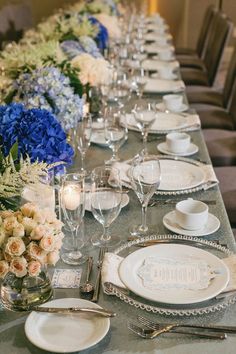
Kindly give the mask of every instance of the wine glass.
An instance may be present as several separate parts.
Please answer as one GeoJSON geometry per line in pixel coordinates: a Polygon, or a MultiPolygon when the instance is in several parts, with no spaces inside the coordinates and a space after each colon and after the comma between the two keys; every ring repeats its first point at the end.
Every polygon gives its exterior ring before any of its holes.
{"type": "MultiPolygon", "coordinates": [[[[137,96],[141,99],[143,95],[144,89],[146,85],[148,80],[148,76],[146,72],[141,66],[140,61],[139,64],[137,64],[133,67],[131,81],[131,86],[133,91],[136,92],[137,96]]],[[[137,63],[137,60],[136,61],[137,63]]]]}
{"type": "Polygon", "coordinates": [[[120,160],[118,156],[118,150],[127,139],[127,130],[125,122],[125,115],[122,115],[121,111],[121,107],[116,105],[116,106],[112,105],[114,106],[108,106],[105,111],[105,138],[107,143],[109,147],[112,151],[112,158],[105,162],[107,165],[112,164],[120,160]]]}
{"type": "Polygon", "coordinates": [[[147,155],[147,141],[149,130],[152,125],[155,121],[156,117],[156,113],[155,109],[150,102],[145,101],[143,100],[139,100],[135,105],[134,110],[133,108],[132,112],[137,123],[137,125],[140,130],[143,137],[143,153],[147,155]]]}
{"type": "Polygon", "coordinates": [[[61,257],[64,262],[71,265],[76,265],[83,264],[87,260],[87,256],[83,255],[79,249],[79,242],[78,235],[79,229],[83,219],[85,210],[85,201],[84,178],[84,173],[70,173],[62,177],[62,184],[60,194],[61,206],[64,218],[66,222],[70,229],[72,238],[72,246],[70,251],[63,253],[61,257]]]}
{"type": "Polygon", "coordinates": [[[160,164],[159,159],[154,155],[144,155],[140,154],[132,162],[132,164],[129,175],[130,177],[132,187],[138,198],[141,204],[142,208],[142,218],[141,225],[133,226],[130,232],[132,235],[139,236],[143,236],[147,235],[150,229],[147,225],[146,219],[147,207],[149,201],[159,186],[161,177],[160,164]]]}
{"type": "Polygon", "coordinates": [[[75,140],[75,145],[79,151],[81,155],[81,171],[85,173],[84,162],[86,154],[87,151],[90,145],[91,136],[92,132],[92,121],[90,113],[86,113],[78,123],[77,123],[75,135],[74,134],[75,140]]]}
{"type": "Polygon", "coordinates": [[[93,245],[101,246],[112,247],[116,245],[120,242],[120,238],[117,236],[111,236],[109,232],[109,227],[114,220],[116,219],[120,212],[121,207],[122,191],[121,183],[119,173],[117,169],[111,167],[105,166],[95,168],[92,172],[91,177],[92,182],[90,199],[91,203],[91,210],[95,218],[98,222],[102,224],[103,228],[103,233],[99,239],[96,235],[92,237],[92,241],[93,245]]]}

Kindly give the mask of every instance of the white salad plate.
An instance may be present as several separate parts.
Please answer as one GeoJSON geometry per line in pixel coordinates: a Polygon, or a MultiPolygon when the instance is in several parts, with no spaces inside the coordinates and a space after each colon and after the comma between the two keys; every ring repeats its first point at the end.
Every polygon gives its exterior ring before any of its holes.
{"type": "Polygon", "coordinates": [[[190,156],[198,152],[199,149],[198,146],[192,143],[190,143],[189,148],[185,151],[181,153],[176,153],[169,150],[166,142],[163,142],[157,145],[158,152],[159,150],[162,153],[173,156],[190,156]]]}
{"type": "MultiPolygon", "coordinates": [[[[187,111],[189,108],[189,106],[188,105],[183,103],[179,108],[171,111],[171,112],[175,113],[179,113],[187,111]]],[[[166,107],[164,103],[162,102],[158,103],[157,102],[156,107],[157,109],[164,112],[167,110],[169,111],[166,107]]]]}
{"type": "MultiPolygon", "coordinates": [[[[28,339],[36,346],[44,350],[55,353],[67,353],[81,351],[95,345],[102,340],[109,330],[110,324],[110,320],[107,318],[83,313],[66,315],[62,314],[42,313],[33,311],[28,317],[25,324],[25,332],[28,339]]],[[[55,299],[41,306],[62,307],[85,307],[102,308],[98,305],[89,301],[76,298],[66,298],[62,299],[55,299]]]]}
{"type": "Polygon", "coordinates": [[[220,225],[220,221],[217,217],[210,213],[208,215],[208,219],[207,223],[203,228],[196,230],[190,230],[184,229],[177,223],[175,211],[172,211],[168,213],[163,217],[163,223],[166,228],[171,231],[175,233],[187,236],[204,236],[209,235],[215,232],[219,229],[220,225]]]}
{"type": "MultiPolygon", "coordinates": [[[[119,270],[119,277],[129,290],[138,295],[149,300],[169,304],[192,304],[202,302],[213,298],[225,289],[229,280],[229,270],[222,260],[207,251],[194,247],[186,245],[174,244],[160,244],[141,249],[130,254],[122,261],[119,270]],[[157,289],[149,287],[144,283],[150,281],[154,275],[155,282],[159,277],[147,270],[146,279],[144,278],[145,272],[144,271],[142,278],[139,273],[144,264],[151,258],[157,261],[162,262],[163,259],[172,261],[171,260],[176,260],[185,262],[187,258],[188,262],[201,262],[205,264],[209,270],[211,279],[204,288],[193,289],[178,287],[178,284],[172,284],[172,288],[168,287],[168,280],[164,279],[164,285],[167,280],[167,287],[157,289]]],[[[200,278],[198,282],[201,282],[201,278],[198,274],[194,276],[200,278]]]]}

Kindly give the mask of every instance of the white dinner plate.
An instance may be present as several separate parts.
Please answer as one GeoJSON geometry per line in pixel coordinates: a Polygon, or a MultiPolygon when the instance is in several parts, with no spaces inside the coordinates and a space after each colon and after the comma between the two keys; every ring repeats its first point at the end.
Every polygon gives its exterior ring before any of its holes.
{"type": "MultiPolygon", "coordinates": [[[[168,44],[161,46],[155,43],[151,43],[153,44],[146,44],[144,47],[145,52],[149,53],[150,54],[154,54],[158,53],[162,51],[168,50],[174,52],[174,47],[168,44]]],[[[159,57],[156,57],[156,56],[151,59],[159,59],[159,57]]],[[[175,58],[174,53],[172,59],[173,61],[175,58]]]]}
{"type": "Polygon", "coordinates": [[[144,88],[144,92],[147,93],[164,93],[162,94],[170,93],[174,93],[181,92],[185,89],[185,85],[183,81],[181,80],[162,79],[152,78],[148,78],[144,88]]]}
{"type": "MultiPolygon", "coordinates": [[[[176,113],[180,113],[188,110],[189,108],[189,106],[188,105],[183,103],[179,108],[171,111],[171,112],[176,113]]],[[[164,111],[168,110],[163,102],[159,102],[161,103],[157,103],[156,106],[157,109],[164,112],[164,111]]]]}
{"type": "Polygon", "coordinates": [[[188,230],[184,229],[178,225],[176,218],[175,211],[172,211],[168,213],[163,217],[163,223],[166,228],[171,231],[178,234],[189,236],[204,236],[209,235],[215,232],[219,229],[220,225],[220,221],[217,217],[210,213],[208,215],[208,221],[206,225],[202,228],[197,230],[188,230]]]}
{"type": "Polygon", "coordinates": [[[142,67],[146,70],[154,71],[158,71],[160,68],[164,67],[168,67],[172,68],[172,70],[179,68],[179,64],[178,61],[167,62],[165,61],[157,60],[147,59],[142,62],[142,67]]]}
{"type": "MultiPolygon", "coordinates": [[[[169,77],[164,80],[176,80],[179,78],[177,74],[175,73],[171,73],[169,77]]],[[[160,76],[161,75],[157,72],[154,73],[149,76],[152,78],[160,79],[163,80],[160,76]]]]}
{"type": "Polygon", "coordinates": [[[92,132],[91,139],[91,143],[92,143],[105,147],[109,146],[108,145],[105,138],[105,134],[104,130],[96,130],[92,132]]]}
{"type": "Polygon", "coordinates": [[[155,33],[147,33],[143,36],[145,41],[152,41],[156,42],[160,41],[164,38],[167,40],[165,41],[170,41],[172,40],[172,36],[171,35],[166,33],[162,34],[160,34],[153,32],[155,33]]]}
{"type": "Polygon", "coordinates": [[[166,142],[163,142],[157,145],[157,149],[162,153],[173,156],[190,156],[198,152],[199,149],[198,146],[192,143],[190,144],[188,149],[185,151],[181,153],[175,153],[169,150],[166,142]]]}
{"type": "MultiPolygon", "coordinates": [[[[121,208],[124,208],[127,204],[128,206],[129,200],[129,196],[125,193],[123,194],[122,195],[121,204],[121,208]]],[[[85,210],[90,211],[91,211],[91,207],[90,194],[88,193],[86,193],[85,210]]]]}
{"type": "MultiPolygon", "coordinates": [[[[110,326],[110,320],[104,317],[96,316],[89,314],[69,314],[71,315],[42,313],[33,311],[28,317],[25,324],[25,332],[28,339],[35,345],[40,348],[50,352],[61,353],[77,352],[88,348],[96,344],[104,338],[108,331],[110,326]]],[[[72,307],[76,306],[81,307],[88,307],[101,308],[100,306],[89,301],[76,298],[66,298],[62,299],[55,299],[41,306],[62,307],[72,307]]]]}
{"type": "Polygon", "coordinates": [[[162,159],[160,160],[161,174],[161,181],[158,190],[173,191],[183,190],[193,188],[198,186],[205,181],[205,175],[203,171],[200,166],[197,166],[187,162],[172,159],[168,160],[162,159]]]}
{"type": "Polygon", "coordinates": [[[173,244],[160,244],[141,249],[130,254],[121,263],[119,270],[119,274],[122,281],[129,290],[142,297],[150,300],[168,304],[192,304],[202,302],[211,299],[224,290],[228,283],[229,279],[229,271],[226,265],[216,256],[204,250],[194,247],[185,245],[173,244]],[[176,259],[176,258],[185,260],[186,258],[206,262],[207,264],[214,273],[214,278],[210,280],[208,287],[198,290],[185,289],[176,287],[173,289],[150,289],[144,286],[143,279],[137,274],[140,268],[148,257],[153,257],[156,259],[176,259]]]}

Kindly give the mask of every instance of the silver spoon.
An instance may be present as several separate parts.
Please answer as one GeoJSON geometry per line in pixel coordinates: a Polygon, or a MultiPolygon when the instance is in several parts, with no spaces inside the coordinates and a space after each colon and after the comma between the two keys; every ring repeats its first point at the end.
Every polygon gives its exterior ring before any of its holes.
{"type": "Polygon", "coordinates": [[[90,274],[92,269],[93,263],[93,257],[88,257],[88,261],[86,277],[85,283],[80,286],[80,293],[84,295],[92,294],[94,291],[94,286],[93,284],[89,282],[90,274]]]}

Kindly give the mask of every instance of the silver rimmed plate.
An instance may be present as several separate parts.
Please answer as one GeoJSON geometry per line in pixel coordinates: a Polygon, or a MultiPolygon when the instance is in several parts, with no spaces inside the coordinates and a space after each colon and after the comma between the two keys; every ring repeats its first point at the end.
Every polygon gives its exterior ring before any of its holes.
{"type": "MultiPolygon", "coordinates": [[[[110,325],[110,320],[107,318],[96,316],[89,314],[69,314],[71,315],[42,313],[33,311],[28,317],[25,324],[25,332],[28,339],[36,346],[49,352],[58,353],[69,353],[84,350],[100,342],[108,332],[110,325]]],[[[65,298],[51,301],[41,306],[64,307],[90,307],[101,308],[100,306],[89,301],[76,298],[65,298]]]]}

